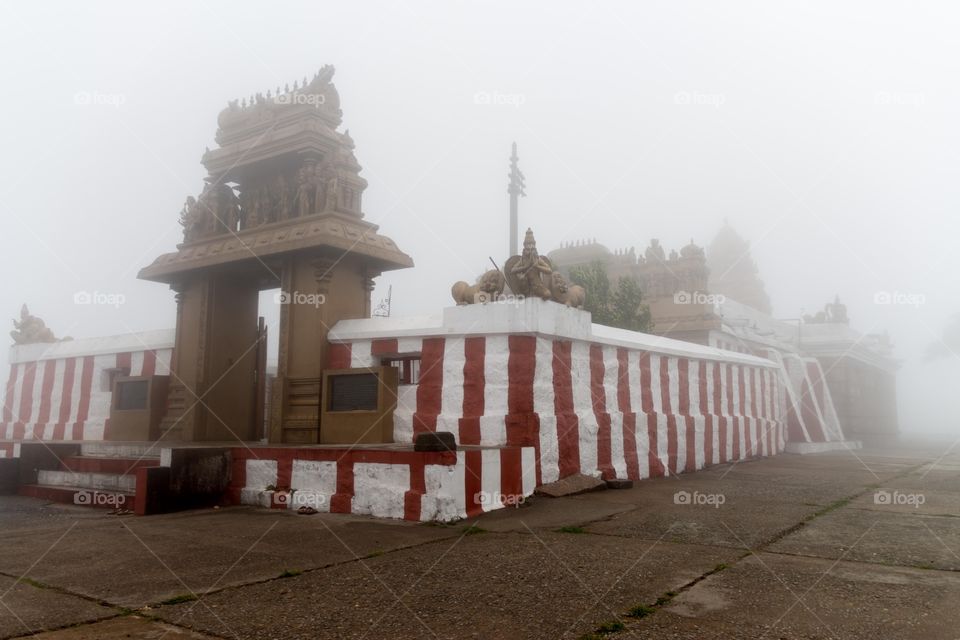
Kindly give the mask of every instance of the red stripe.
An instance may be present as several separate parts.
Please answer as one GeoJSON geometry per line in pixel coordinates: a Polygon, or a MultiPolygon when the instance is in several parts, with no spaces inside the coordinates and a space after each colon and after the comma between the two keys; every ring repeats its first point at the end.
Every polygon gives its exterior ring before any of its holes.
{"type": "Polygon", "coordinates": [[[500,450],[500,473],[501,495],[505,498],[518,498],[523,495],[522,478],[522,450],[519,448],[505,448],[500,450]]]}
{"type": "Polygon", "coordinates": [[[671,400],[669,390],[669,357],[665,356],[660,356],[660,371],[661,393],[663,412],[666,416],[667,420],[667,464],[671,474],[676,474],[678,471],[678,462],[677,458],[678,450],[678,429],[676,417],[671,408],[671,400]]]}
{"type": "Polygon", "coordinates": [[[19,366],[15,364],[10,364],[10,374],[7,382],[6,391],[3,409],[3,420],[7,425],[13,421],[13,403],[19,370],[19,366]]]}
{"type": "Polygon", "coordinates": [[[698,364],[699,394],[700,409],[701,413],[704,417],[704,467],[713,464],[713,420],[709,410],[708,383],[708,369],[706,361],[701,360],[698,364]]]}
{"type": "Polygon", "coordinates": [[[726,377],[727,385],[725,390],[727,403],[727,415],[734,416],[733,382],[733,366],[727,363],[726,368],[726,377]]]}
{"type": "Polygon", "coordinates": [[[739,404],[741,416],[739,420],[742,429],[745,451],[742,457],[747,458],[755,455],[753,447],[750,424],[750,420],[745,417],[749,414],[749,408],[746,402],[746,375],[744,367],[738,365],[737,370],[739,404]]]}
{"type": "Polygon", "coordinates": [[[641,404],[641,408],[644,413],[649,414],[653,412],[652,389],[652,379],[650,357],[650,353],[645,351],[640,354],[639,362],[640,366],[641,404]]]}
{"type": "Polygon", "coordinates": [[[660,477],[665,475],[665,469],[663,464],[658,455],[658,434],[657,413],[647,413],[648,456],[649,478],[660,477]]]}
{"type": "Polygon", "coordinates": [[[810,385],[804,376],[801,387],[801,407],[804,423],[807,427],[807,431],[813,441],[818,442],[825,442],[826,438],[824,432],[823,427],[816,412],[815,399],[810,385]]]}
{"type": "Polygon", "coordinates": [[[771,370],[765,369],[762,374],[761,378],[762,410],[765,422],[765,429],[767,452],[768,455],[775,455],[776,451],[776,446],[774,441],[775,427],[775,423],[771,414],[771,408],[770,404],[772,391],[772,385],[770,384],[771,370]]]}
{"type": "Polygon", "coordinates": [[[486,337],[469,337],[464,339],[465,362],[464,367],[464,383],[463,416],[459,425],[461,444],[478,445],[481,438],[479,417],[484,415],[485,407],[485,353],[486,337]]]}
{"type": "Polygon", "coordinates": [[[508,365],[508,413],[512,415],[533,413],[534,409],[533,392],[533,381],[535,372],[536,340],[535,336],[515,336],[511,335],[508,339],[509,352],[508,365]]]}
{"type": "Polygon", "coordinates": [[[696,432],[694,419],[690,412],[690,406],[689,359],[685,358],[678,358],[679,395],[679,413],[684,417],[685,431],[684,437],[685,443],[685,458],[683,470],[688,472],[696,470],[696,432]]]}
{"type": "Polygon", "coordinates": [[[421,512],[422,496],[426,492],[425,481],[425,464],[421,461],[410,463],[410,490],[404,494],[404,519],[410,521],[420,521],[421,512]]]}
{"type": "Polygon", "coordinates": [[[723,415],[722,406],[722,390],[723,392],[722,379],[721,364],[715,362],[713,367],[714,387],[714,402],[713,407],[714,413],[718,415],[718,435],[719,457],[719,462],[724,463],[728,461],[727,432],[727,418],[723,415]]]}
{"type": "Polygon", "coordinates": [[[24,365],[24,375],[23,384],[21,390],[21,395],[18,422],[25,424],[29,422],[32,416],[32,399],[38,362],[31,362],[24,365]]]}
{"type": "Polygon", "coordinates": [[[554,341],[552,362],[555,412],[557,422],[559,474],[561,478],[580,472],[579,431],[578,418],[573,407],[571,341],[554,341]]]}
{"type": "Polygon", "coordinates": [[[57,422],[54,429],[53,440],[61,440],[65,439],[65,432],[66,424],[70,417],[72,408],[72,395],[77,359],[75,358],[66,358],[65,363],[63,381],[61,392],[61,401],[60,410],[57,422]]]}
{"type": "MultiPolygon", "coordinates": [[[[275,484],[277,490],[288,491],[291,489],[293,452],[288,455],[281,456],[277,460],[277,478],[275,484]]],[[[287,508],[287,504],[279,501],[274,501],[270,507],[274,509],[283,509],[287,508]]],[[[338,466],[338,472],[340,467],[338,466]]]]}
{"type": "Polygon", "coordinates": [[[778,416],[777,441],[778,452],[784,446],[786,439],[787,430],[789,429],[789,421],[787,413],[787,402],[786,393],[783,387],[783,383],[780,371],[776,376],[772,378],[773,396],[778,404],[777,411],[778,416]]]}
{"type": "Polygon", "coordinates": [[[81,375],[81,384],[77,420],[73,425],[72,434],[72,440],[82,440],[84,425],[89,413],[89,407],[91,396],[94,365],[94,356],[87,356],[83,358],[83,367],[81,375]]]}
{"type": "MultiPolygon", "coordinates": [[[[337,459],[337,478],[336,493],[330,497],[330,511],[333,513],[351,513],[352,509],[352,498],[354,494],[354,460],[345,454],[337,459]]],[[[278,476],[280,466],[278,460],[278,476]]]]}
{"type": "Polygon", "coordinates": [[[660,390],[661,396],[662,412],[667,415],[672,414],[671,401],[669,390],[669,359],[666,355],[659,358],[660,364],[660,390]]]}
{"type": "Polygon", "coordinates": [[[597,446],[598,468],[603,479],[611,479],[616,477],[616,473],[612,465],[612,432],[611,417],[607,411],[604,384],[605,371],[603,347],[593,343],[590,347],[590,370],[591,400],[593,413],[598,425],[597,438],[597,446]]]}
{"type": "Polygon", "coordinates": [[[741,421],[735,413],[734,402],[734,381],[735,371],[733,365],[727,364],[727,389],[728,411],[731,417],[732,435],[732,448],[731,459],[735,461],[741,459],[740,437],[741,429],[741,421]]]}
{"type": "Polygon", "coordinates": [[[636,415],[633,411],[630,399],[629,352],[624,348],[617,348],[618,368],[618,383],[617,388],[618,404],[623,420],[623,437],[624,455],[628,478],[636,480],[640,478],[639,462],[636,435],[636,415]]]}
{"type": "Polygon", "coordinates": [[[328,353],[328,367],[331,369],[347,369],[351,368],[352,354],[352,343],[334,343],[330,345],[328,353]]]}
{"type": "Polygon", "coordinates": [[[689,375],[689,360],[685,358],[677,358],[679,389],[679,404],[678,411],[680,415],[690,415],[690,398],[689,375]]]}
{"type": "Polygon", "coordinates": [[[371,344],[371,356],[391,355],[399,353],[398,339],[374,339],[371,344]]]}
{"type": "Polygon", "coordinates": [[[147,350],[143,352],[143,362],[141,372],[141,376],[152,376],[155,374],[156,366],[156,350],[147,350]]]}
{"type": "Polygon", "coordinates": [[[128,352],[124,353],[120,353],[116,354],[116,368],[123,370],[123,375],[129,375],[132,368],[132,353],[128,352]]]}
{"type": "Polygon", "coordinates": [[[247,458],[231,454],[230,459],[231,470],[230,483],[227,489],[228,500],[230,504],[240,504],[242,489],[246,487],[246,468],[247,458]]]}
{"type": "Polygon", "coordinates": [[[423,340],[419,383],[417,387],[417,410],[413,417],[413,423],[414,437],[421,433],[429,431],[436,431],[436,421],[441,409],[443,377],[443,363],[445,343],[445,338],[429,338],[423,340]]]}
{"type": "Polygon", "coordinates": [[[56,360],[45,360],[42,380],[40,404],[38,413],[33,430],[35,439],[42,439],[45,426],[49,421],[50,417],[55,373],[56,367],[56,360]]]}
{"type": "Polygon", "coordinates": [[[751,430],[753,452],[753,456],[762,455],[762,444],[760,430],[760,423],[757,406],[757,385],[756,376],[757,372],[756,368],[751,367],[749,371],[749,382],[751,393],[751,422],[753,426],[751,430]]]}
{"type": "Polygon", "coordinates": [[[465,495],[466,513],[469,518],[483,513],[482,498],[482,451],[478,450],[469,450],[464,452],[465,464],[465,495]]]}

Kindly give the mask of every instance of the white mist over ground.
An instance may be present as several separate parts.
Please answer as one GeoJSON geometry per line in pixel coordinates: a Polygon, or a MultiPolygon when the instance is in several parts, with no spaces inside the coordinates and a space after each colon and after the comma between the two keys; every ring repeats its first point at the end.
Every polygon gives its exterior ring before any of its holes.
{"type": "MultiPolygon", "coordinates": [[[[0,85],[3,97],[0,203],[3,224],[1,312],[14,317],[23,301],[58,334],[84,337],[174,326],[173,294],[161,285],[136,281],[136,271],[179,242],[178,213],[187,195],[198,195],[204,174],[198,159],[213,142],[217,115],[227,101],[282,86],[334,63],[345,118],[368,182],[363,210],[418,263],[416,268],[379,277],[375,302],[393,285],[394,315],[424,313],[448,304],[450,283],[473,278],[507,253],[507,162],[511,141],[517,141],[529,197],[521,201],[521,225],[533,227],[543,253],[565,241],[592,237],[612,248],[643,247],[658,237],[669,251],[692,239],[705,246],[726,219],[750,242],[778,318],[815,312],[839,293],[855,328],[866,333],[888,330],[903,364],[899,393],[902,430],[960,434],[954,397],[960,386],[960,359],[955,352],[927,363],[922,356],[960,309],[959,195],[960,9],[948,2],[918,5],[863,2],[812,5],[769,3],[427,3],[402,1],[385,3],[166,3],[154,6],[119,2],[6,4],[0,11],[0,85]],[[123,295],[123,304],[74,304],[76,292],[123,295]]],[[[278,318],[269,293],[262,304],[269,322],[278,318]]]]}

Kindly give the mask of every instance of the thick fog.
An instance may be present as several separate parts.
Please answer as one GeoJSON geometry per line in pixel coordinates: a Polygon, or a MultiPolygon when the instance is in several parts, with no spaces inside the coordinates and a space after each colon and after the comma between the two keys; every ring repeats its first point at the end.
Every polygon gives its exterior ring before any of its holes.
{"type": "Polygon", "coordinates": [[[507,254],[509,144],[516,140],[529,194],[520,205],[520,227],[533,227],[543,253],[566,241],[592,237],[612,248],[643,247],[657,237],[669,251],[691,240],[705,246],[726,219],[749,241],[778,318],[818,312],[836,294],[848,305],[852,327],[864,333],[888,331],[903,365],[898,381],[902,431],[957,431],[954,395],[960,386],[960,341],[939,342],[960,307],[958,238],[960,201],[960,9],[949,3],[613,3],[417,2],[383,3],[6,3],[0,13],[2,228],[2,317],[14,317],[24,302],[60,336],[87,337],[174,326],[174,294],[162,285],[136,280],[137,271],[181,240],[178,214],[186,196],[199,194],[204,174],[199,158],[214,142],[217,115],[228,101],[283,86],[333,63],[344,116],[369,185],[363,200],[366,215],[416,261],[416,268],[379,277],[374,302],[393,290],[393,315],[423,314],[450,304],[449,287],[454,280],[470,280],[507,254]],[[74,304],[77,292],[99,293],[102,304],[74,304]],[[898,304],[877,304],[877,293],[890,293],[898,304]]]}

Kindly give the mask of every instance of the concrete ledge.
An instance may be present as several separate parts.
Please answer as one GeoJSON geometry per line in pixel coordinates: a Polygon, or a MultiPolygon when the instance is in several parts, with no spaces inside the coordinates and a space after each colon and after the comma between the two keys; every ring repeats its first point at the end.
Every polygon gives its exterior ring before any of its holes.
{"type": "Polygon", "coordinates": [[[792,442],[786,444],[785,453],[803,455],[821,453],[842,450],[857,450],[862,449],[862,441],[849,441],[817,442],[796,443],[792,442]]]}

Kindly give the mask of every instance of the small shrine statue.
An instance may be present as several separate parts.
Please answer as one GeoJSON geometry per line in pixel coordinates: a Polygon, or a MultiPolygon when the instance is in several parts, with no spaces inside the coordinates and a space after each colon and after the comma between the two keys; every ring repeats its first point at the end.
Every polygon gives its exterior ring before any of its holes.
{"type": "Polygon", "coordinates": [[[539,256],[532,230],[528,228],[524,238],[522,254],[518,256],[514,256],[507,260],[504,269],[507,281],[514,294],[530,297],[539,297],[545,300],[553,299],[549,285],[553,268],[548,258],[539,256]]]}
{"type": "Polygon", "coordinates": [[[9,333],[14,340],[14,344],[19,345],[39,343],[52,343],[58,341],[51,330],[47,328],[43,320],[30,314],[27,306],[25,303],[20,310],[20,320],[13,319],[15,329],[9,333]]]}
{"type": "Polygon", "coordinates": [[[204,219],[197,199],[189,195],[180,213],[179,223],[183,228],[184,242],[189,243],[199,238],[204,232],[204,219]]]}

